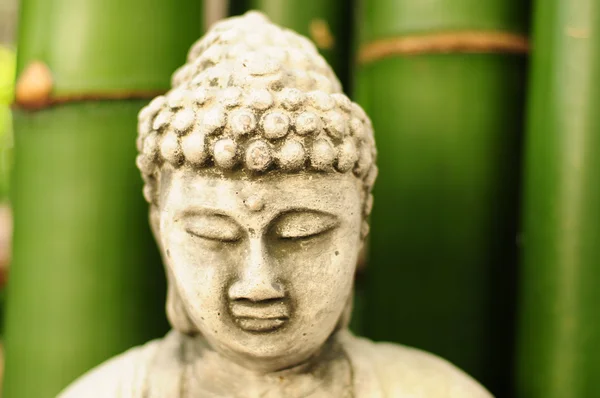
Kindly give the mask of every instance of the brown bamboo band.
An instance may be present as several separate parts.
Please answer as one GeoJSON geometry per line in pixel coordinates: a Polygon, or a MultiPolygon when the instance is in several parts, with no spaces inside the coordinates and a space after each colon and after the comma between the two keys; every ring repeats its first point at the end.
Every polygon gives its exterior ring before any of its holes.
{"type": "Polygon", "coordinates": [[[513,53],[520,54],[529,52],[529,45],[528,38],[522,35],[502,32],[484,31],[461,31],[457,32],[448,32],[415,36],[396,37],[377,40],[362,46],[359,51],[358,60],[361,65],[394,56],[443,53],[513,53]]]}
{"type": "Polygon", "coordinates": [[[116,100],[150,100],[165,93],[167,91],[160,91],[118,92],[113,92],[77,94],[48,97],[31,102],[21,101],[16,98],[13,106],[18,109],[31,110],[38,110],[61,104],[91,101],[116,100]]]}
{"type": "MultiPolygon", "coordinates": [[[[397,37],[378,40],[364,45],[359,51],[358,58],[359,64],[365,64],[393,56],[441,53],[527,53],[529,49],[528,38],[522,35],[502,32],[484,31],[464,31],[460,32],[449,32],[416,36],[397,37]]],[[[53,82],[52,75],[48,67],[43,62],[32,62],[23,72],[17,81],[15,102],[16,106],[26,109],[40,109],[56,104],[81,101],[102,100],[150,99],[164,92],[157,91],[132,91],[78,94],[61,96],[52,96],[53,82]]]]}
{"type": "Polygon", "coordinates": [[[13,109],[21,109],[31,111],[45,109],[56,105],[80,102],[115,100],[150,100],[165,93],[165,91],[157,91],[155,92],[112,92],[93,94],[95,93],[67,95],[48,98],[42,101],[30,102],[20,102],[16,99],[13,105],[13,109]]]}
{"type": "Polygon", "coordinates": [[[146,91],[141,90],[135,91],[116,91],[92,93],[78,93],[62,95],[52,95],[54,83],[50,69],[42,62],[36,61],[28,65],[21,74],[17,81],[15,93],[15,106],[22,109],[35,110],[46,108],[58,104],[87,101],[108,100],[116,100],[151,99],[159,95],[164,94],[165,91],[150,90],[146,91]]]}

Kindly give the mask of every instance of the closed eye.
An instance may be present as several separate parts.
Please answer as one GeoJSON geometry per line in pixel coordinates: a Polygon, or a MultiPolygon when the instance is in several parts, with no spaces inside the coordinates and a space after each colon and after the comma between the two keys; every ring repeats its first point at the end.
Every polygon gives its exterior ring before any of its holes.
{"type": "Polygon", "coordinates": [[[194,215],[187,217],[185,223],[185,231],[191,236],[212,241],[225,242],[235,242],[241,239],[243,235],[243,231],[239,225],[229,217],[218,214],[194,214],[194,215]]]}
{"type": "Polygon", "coordinates": [[[335,228],[338,224],[338,220],[334,215],[312,210],[295,210],[283,214],[276,219],[273,224],[272,229],[275,236],[281,239],[290,240],[294,240],[307,239],[319,236],[335,228]]]}

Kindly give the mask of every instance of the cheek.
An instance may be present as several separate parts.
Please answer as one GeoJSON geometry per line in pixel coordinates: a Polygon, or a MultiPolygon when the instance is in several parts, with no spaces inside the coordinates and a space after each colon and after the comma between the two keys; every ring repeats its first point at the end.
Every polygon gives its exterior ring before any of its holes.
{"type": "Polygon", "coordinates": [[[175,228],[165,230],[164,248],[167,264],[174,276],[184,303],[193,317],[208,311],[221,312],[222,300],[229,279],[228,262],[219,248],[210,246],[211,244],[201,243],[184,231],[179,231],[175,228]]]}
{"type": "MultiPolygon", "coordinates": [[[[312,247],[298,253],[288,259],[292,268],[290,280],[293,288],[293,294],[297,302],[297,310],[302,313],[311,313],[317,316],[321,314],[336,313],[343,309],[348,295],[351,289],[358,255],[357,250],[357,244],[353,243],[354,237],[347,234],[338,234],[338,236],[328,240],[325,244],[312,247]]],[[[358,234],[355,239],[358,241],[358,234]]]]}

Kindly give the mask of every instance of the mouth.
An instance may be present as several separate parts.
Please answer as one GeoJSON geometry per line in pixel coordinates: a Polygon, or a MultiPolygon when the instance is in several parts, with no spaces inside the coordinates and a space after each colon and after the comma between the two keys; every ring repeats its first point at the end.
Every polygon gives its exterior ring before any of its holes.
{"type": "Polygon", "coordinates": [[[257,333],[263,333],[272,332],[281,328],[289,321],[289,312],[288,307],[284,301],[279,301],[255,302],[244,300],[242,301],[236,301],[231,304],[230,308],[232,316],[238,326],[245,331],[257,333]]]}
{"type": "Polygon", "coordinates": [[[287,322],[288,318],[281,317],[279,318],[258,318],[238,317],[234,317],[235,320],[239,327],[243,330],[251,332],[258,332],[260,333],[271,332],[281,328],[287,322]]]}

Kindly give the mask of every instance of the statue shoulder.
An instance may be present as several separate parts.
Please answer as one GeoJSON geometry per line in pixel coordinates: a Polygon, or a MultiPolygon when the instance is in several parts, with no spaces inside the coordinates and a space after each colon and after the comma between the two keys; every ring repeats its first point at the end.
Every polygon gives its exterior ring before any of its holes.
{"type": "Polygon", "coordinates": [[[396,397],[468,398],[494,398],[491,394],[475,380],[449,362],[437,356],[418,349],[391,343],[375,343],[363,338],[352,337],[349,349],[355,351],[349,355],[364,363],[359,366],[368,366],[377,379],[379,385],[385,396],[396,397]]]}
{"type": "Polygon", "coordinates": [[[141,346],[135,347],[117,356],[112,358],[86,373],[74,382],[57,397],[59,398],[111,398],[115,397],[124,398],[141,398],[142,396],[148,369],[166,338],[151,341],[141,346]]]}

